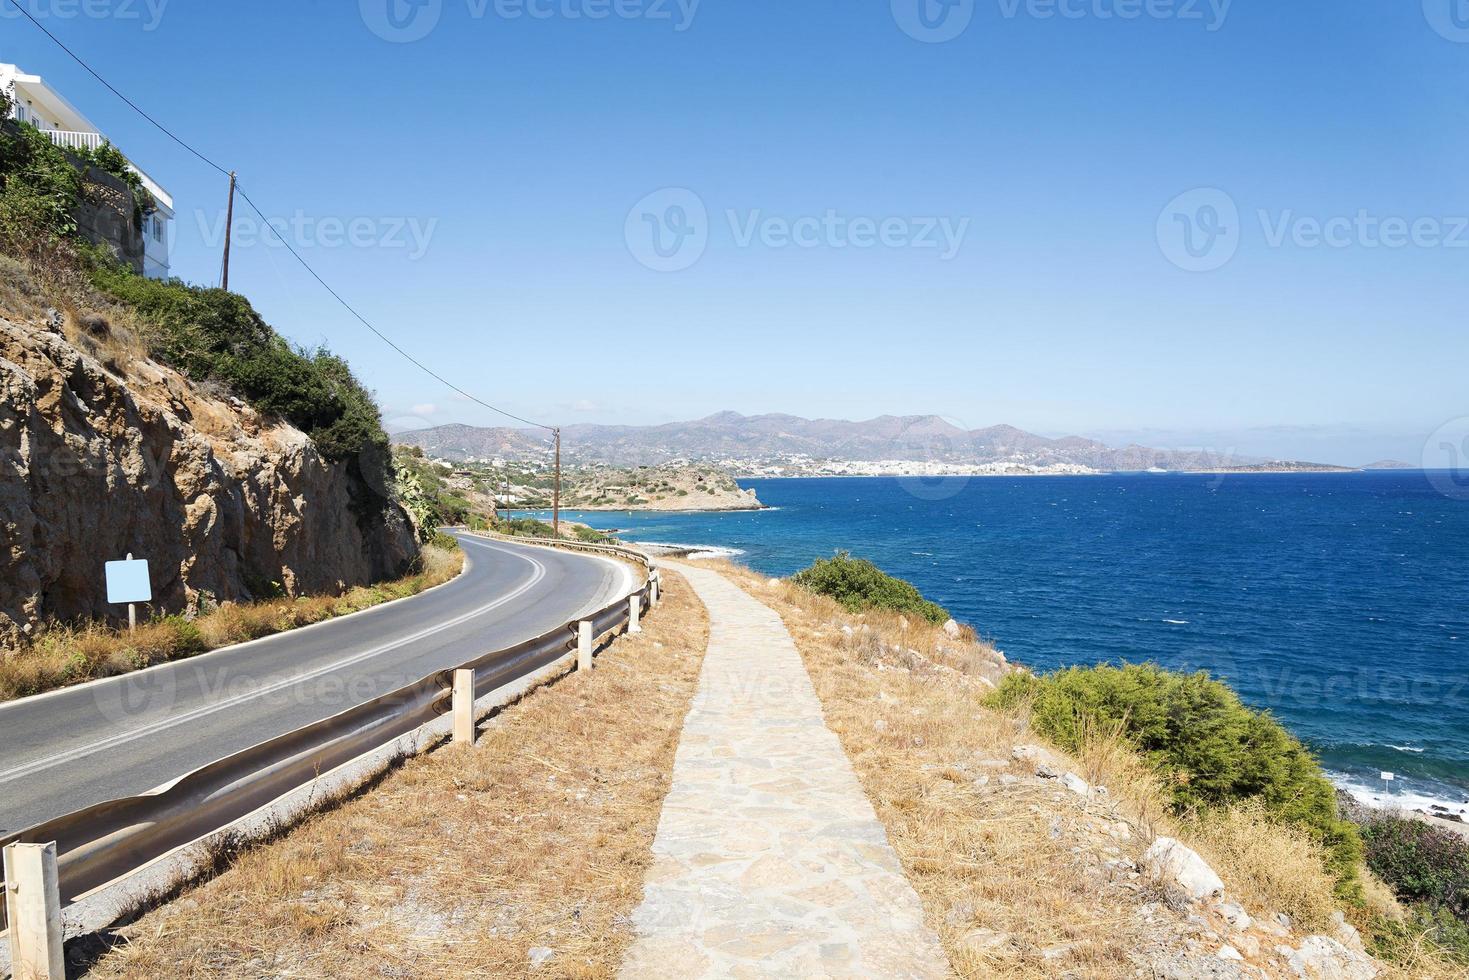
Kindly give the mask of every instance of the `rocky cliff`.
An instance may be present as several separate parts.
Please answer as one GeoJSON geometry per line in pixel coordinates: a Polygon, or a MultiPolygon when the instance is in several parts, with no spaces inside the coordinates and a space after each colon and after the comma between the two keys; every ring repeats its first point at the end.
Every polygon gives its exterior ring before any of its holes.
{"type": "Polygon", "coordinates": [[[12,639],[46,620],[126,615],[106,602],[102,563],[131,553],[150,562],[156,611],[185,612],[216,600],[241,600],[282,589],[289,594],[330,591],[404,573],[418,552],[414,531],[402,509],[364,482],[352,462],[328,463],[300,430],[267,420],[228,393],[194,385],[176,372],[126,349],[103,322],[66,334],[56,320],[33,323],[0,318],[0,638],[12,639]]]}

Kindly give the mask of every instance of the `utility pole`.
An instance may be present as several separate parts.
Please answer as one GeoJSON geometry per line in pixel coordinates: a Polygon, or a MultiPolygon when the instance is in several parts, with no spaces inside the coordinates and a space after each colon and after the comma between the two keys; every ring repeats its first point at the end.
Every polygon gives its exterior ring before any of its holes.
{"type": "Polygon", "coordinates": [[[221,288],[226,292],[229,288],[229,269],[233,211],[237,174],[232,170],[229,175],[230,183],[225,230],[221,288]]]}
{"type": "Polygon", "coordinates": [[[561,487],[562,483],[561,462],[561,428],[554,428],[555,444],[555,485],[553,495],[553,533],[559,539],[561,487]]]}

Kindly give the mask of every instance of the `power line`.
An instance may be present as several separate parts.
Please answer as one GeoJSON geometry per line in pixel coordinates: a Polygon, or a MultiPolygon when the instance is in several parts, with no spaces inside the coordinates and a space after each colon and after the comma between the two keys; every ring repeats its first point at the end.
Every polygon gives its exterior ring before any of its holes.
{"type": "Polygon", "coordinates": [[[43,25],[17,0],[10,0],[10,3],[84,69],[115,95],[140,115],[174,141],[209,166],[226,175],[229,172],[169,130],[112,85],[43,25]]]}
{"type": "MultiPolygon", "coordinates": [[[[277,232],[265,215],[241,187],[238,192],[262,222],[310,275],[345,309],[358,321],[393,350],[429,376],[470,401],[506,418],[559,434],[557,427],[527,419],[486,402],[449,381],[400,346],[372,324],[323,279],[290,242],[277,232]]],[[[122,101],[169,138],[210,167],[226,176],[232,176],[231,172],[176,135],[112,85],[25,9],[19,0],[8,0],[12,5],[87,72],[122,101]]]]}
{"type": "Polygon", "coordinates": [[[380,331],[337,293],[306,261],[295,247],[271,225],[270,221],[250,197],[242,185],[238,190],[239,195],[261,220],[263,224],[313,278],[365,327],[391,348],[428,375],[469,400],[501,415],[524,424],[553,431],[556,427],[526,419],[487,403],[444,378],[419,360],[380,331]]]}

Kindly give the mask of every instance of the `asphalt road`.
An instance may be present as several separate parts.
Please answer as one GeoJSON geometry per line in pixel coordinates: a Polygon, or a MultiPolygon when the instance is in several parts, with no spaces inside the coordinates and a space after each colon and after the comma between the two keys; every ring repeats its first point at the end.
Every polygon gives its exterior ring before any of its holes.
{"type": "Polygon", "coordinates": [[[231,753],[327,717],[447,667],[544,632],[631,592],[637,583],[632,568],[613,559],[459,535],[469,560],[465,572],[452,582],[425,593],[348,616],[142,671],[0,705],[0,834],[19,830],[92,804],[148,791],[231,753]]]}

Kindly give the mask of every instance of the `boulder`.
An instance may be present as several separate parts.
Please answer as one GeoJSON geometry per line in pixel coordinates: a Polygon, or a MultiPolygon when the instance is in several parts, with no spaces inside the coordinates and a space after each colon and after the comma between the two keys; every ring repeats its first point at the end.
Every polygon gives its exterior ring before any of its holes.
{"type": "Polygon", "coordinates": [[[1198,854],[1175,839],[1168,837],[1158,837],[1148,849],[1143,858],[1144,865],[1155,874],[1173,882],[1192,899],[1201,901],[1224,892],[1224,884],[1220,878],[1198,854]]]}
{"type": "Polygon", "coordinates": [[[1298,948],[1280,947],[1276,950],[1285,958],[1294,974],[1304,980],[1373,980],[1381,973],[1378,965],[1364,954],[1350,949],[1337,940],[1323,935],[1314,935],[1306,938],[1298,948]]]}
{"type": "Polygon", "coordinates": [[[961,633],[961,627],[954,619],[950,618],[944,623],[942,628],[944,633],[952,639],[956,639],[960,637],[961,633]]]}
{"type": "Polygon", "coordinates": [[[1074,793],[1085,798],[1090,795],[1091,789],[1088,783],[1076,774],[1072,772],[1066,772],[1061,778],[1061,784],[1074,793]]]}

